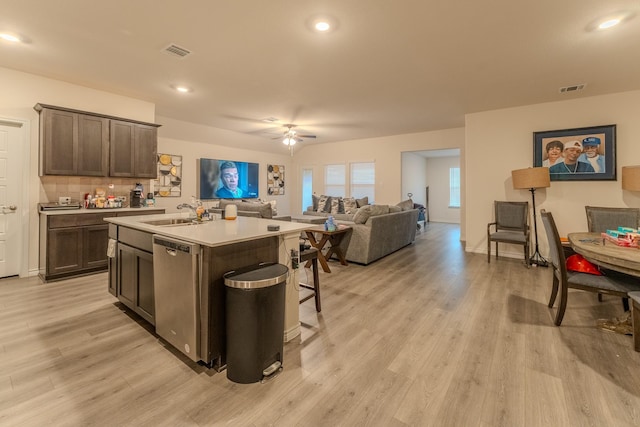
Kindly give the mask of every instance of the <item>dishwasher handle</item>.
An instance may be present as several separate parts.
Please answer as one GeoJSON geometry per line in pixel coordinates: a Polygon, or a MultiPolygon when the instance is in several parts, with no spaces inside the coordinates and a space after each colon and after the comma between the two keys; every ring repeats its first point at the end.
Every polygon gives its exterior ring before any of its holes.
{"type": "Polygon", "coordinates": [[[188,243],[188,242],[173,240],[161,236],[153,235],[153,243],[160,246],[164,247],[167,253],[172,256],[176,256],[179,252],[183,253],[192,254],[194,251],[197,244],[188,243]]]}

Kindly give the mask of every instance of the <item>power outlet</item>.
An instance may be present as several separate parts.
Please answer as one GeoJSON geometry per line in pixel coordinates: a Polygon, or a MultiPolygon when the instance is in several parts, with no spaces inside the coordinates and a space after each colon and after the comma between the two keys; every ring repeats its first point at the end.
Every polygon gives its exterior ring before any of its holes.
{"type": "Polygon", "coordinates": [[[59,197],[59,204],[62,205],[69,205],[71,202],[71,197],[67,196],[61,196],[63,197],[59,197]]]}

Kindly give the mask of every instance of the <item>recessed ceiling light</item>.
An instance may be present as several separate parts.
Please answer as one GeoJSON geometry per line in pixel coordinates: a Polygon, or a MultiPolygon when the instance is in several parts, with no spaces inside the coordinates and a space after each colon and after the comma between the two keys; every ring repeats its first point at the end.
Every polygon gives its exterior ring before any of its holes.
{"type": "Polygon", "coordinates": [[[187,86],[179,85],[171,85],[172,88],[177,91],[181,93],[188,93],[193,91],[193,89],[187,86]]]}
{"type": "Polygon", "coordinates": [[[617,11],[619,12],[612,13],[606,16],[603,16],[598,19],[593,21],[587,25],[587,31],[597,31],[609,29],[627,21],[631,19],[635,16],[635,13],[627,11],[617,11]]]}
{"type": "Polygon", "coordinates": [[[0,33],[0,39],[4,39],[3,40],[16,43],[21,41],[20,37],[17,36],[13,34],[7,33],[0,33]]]}
{"type": "Polygon", "coordinates": [[[331,27],[331,26],[328,22],[322,21],[320,21],[315,23],[314,27],[317,31],[322,32],[328,31],[331,27]]]}
{"type": "Polygon", "coordinates": [[[336,31],[338,24],[337,20],[331,16],[325,15],[316,15],[309,18],[306,23],[308,28],[312,31],[318,33],[330,33],[336,31]]]}
{"type": "Polygon", "coordinates": [[[599,24],[598,27],[600,29],[607,29],[617,25],[621,22],[621,18],[612,18],[614,19],[609,19],[599,24]]]}

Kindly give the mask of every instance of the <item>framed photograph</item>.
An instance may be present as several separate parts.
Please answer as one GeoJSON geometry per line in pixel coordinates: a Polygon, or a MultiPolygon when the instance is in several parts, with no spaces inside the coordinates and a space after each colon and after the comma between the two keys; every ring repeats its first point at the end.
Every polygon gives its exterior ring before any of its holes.
{"type": "Polygon", "coordinates": [[[534,167],[549,167],[551,181],[612,180],[616,180],[616,125],[604,125],[600,126],[539,132],[534,132],[534,167]]]}

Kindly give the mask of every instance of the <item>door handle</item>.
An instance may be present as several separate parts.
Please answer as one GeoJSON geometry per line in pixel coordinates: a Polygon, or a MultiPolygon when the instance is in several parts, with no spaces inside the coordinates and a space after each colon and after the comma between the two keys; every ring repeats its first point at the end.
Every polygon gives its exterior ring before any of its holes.
{"type": "Polygon", "coordinates": [[[8,207],[4,205],[0,205],[0,209],[5,210],[3,209],[8,209],[12,211],[16,211],[17,210],[17,206],[16,205],[12,205],[8,206],[8,207]]]}

